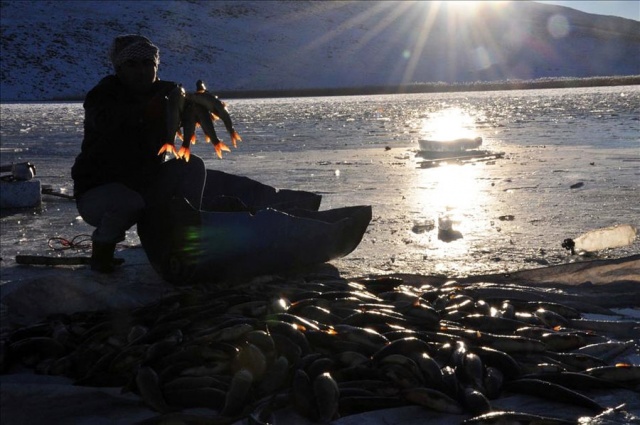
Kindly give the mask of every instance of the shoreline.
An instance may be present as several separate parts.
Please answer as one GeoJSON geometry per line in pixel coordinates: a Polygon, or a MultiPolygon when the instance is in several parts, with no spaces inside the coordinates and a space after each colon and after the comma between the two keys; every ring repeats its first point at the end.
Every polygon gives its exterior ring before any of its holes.
{"type": "MultiPolygon", "coordinates": [[[[640,74],[630,76],[609,76],[578,78],[568,77],[554,77],[531,80],[482,81],[459,83],[432,82],[401,85],[369,86],[333,88],[277,89],[229,90],[222,90],[216,93],[219,97],[228,99],[264,98],[313,97],[403,94],[468,92],[549,89],[640,85],[640,74]]],[[[41,102],[62,101],[83,101],[83,96],[56,97],[41,102]]],[[[2,100],[0,103],[14,102],[34,102],[39,100],[2,100]]]]}
{"type": "Polygon", "coordinates": [[[225,98],[264,98],[297,97],[351,96],[368,95],[442,93],[525,90],[571,88],[619,86],[630,85],[640,85],[640,76],[627,76],[621,77],[615,76],[612,77],[566,78],[545,78],[533,80],[523,80],[488,82],[454,83],[417,83],[405,85],[367,86],[348,88],[322,88],[270,90],[220,91],[218,95],[225,98]]]}

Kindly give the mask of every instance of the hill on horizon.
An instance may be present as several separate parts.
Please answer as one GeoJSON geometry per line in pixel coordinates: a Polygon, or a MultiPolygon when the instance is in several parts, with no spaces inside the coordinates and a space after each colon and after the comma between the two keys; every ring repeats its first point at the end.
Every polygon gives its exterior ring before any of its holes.
{"type": "Polygon", "coordinates": [[[149,37],[160,49],[160,78],[183,83],[191,91],[197,79],[204,79],[212,91],[237,91],[331,89],[433,83],[461,83],[567,77],[577,78],[640,75],[640,21],[585,13],[564,7],[525,1],[499,2],[460,2],[378,1],[214,1],[20,1],[2,0],[1,5],[1,101],[42,101],[65,98],[80,98],[104,76],[113,71],[106,54],[115,35],[138,33],[149,37]]]}

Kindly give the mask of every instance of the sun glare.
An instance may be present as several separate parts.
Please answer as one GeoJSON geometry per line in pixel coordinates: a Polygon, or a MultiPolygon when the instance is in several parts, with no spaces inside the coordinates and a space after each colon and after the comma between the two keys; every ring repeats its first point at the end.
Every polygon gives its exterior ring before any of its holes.
{"type": "Polygon", "coordinates": [[[421,138],[425,139],[446,141],[464,138],[473,138],[478,135],[474,133],[475,129],[475,119],[469,114],[464,111],[460,108],[444,109],[432,114],[422,122],[421,138]]]}
{"type": "Polygon", "coordinates": [[[480,6],[484,6],[489,5],[494,6],[509,3],[509,0],[485,1],[478,1],[463,0],[459,1],[444,1],[434,2],[440,4],[440,6],[444,6],[458,10],[463,10],[472,11],[476,9],[480,6]]]}
{"type": "MultiPolygon", "coordinates": [[[[508,1],[397,1],[391,2],[317,2],[320,8],[339,14],[341,8],[359,8],[360,12],[355,14],[346,9],[348,19],[336,21],[335,25],[317,34],[313,31],[304,34],[305,44],[297,49],[293,49],[280,60],[287,61],[304,61],[307,55],[325,51],[336,63],[335,78],[341,78],[351,60],[363,51],[373,52],[373,63],[386,68],[383,84],[400,85],[429,82],[440,82],[448,83],[470,78],[490,78],[501,63],[499,39],[504,34],[496,34],[482,19],[488,9],[500,9],[512,2],[508,1]],[[359,33],[355,42],[348,45],[334,45],[343,33],[359,33]],[[436,49],[436,63],[428,63],[426,52],[436,49]],[[394,28],[402,28],[407,30],[399,31],[394,28]]],[[[305,17],[297,7],[290,12],[264,24],[269,27],[288,24],[305,17]]],[[[554,26],[560,33],[563,27],[558,24],[554,26]]],[[[507,33],[510,44],[514,37],[507,33]]]]}
{"type": "Polygon", "coordinates": [[[440,2],[447,5],[447,7],[452,7],[460,9],[466,9],[473,8],[477,7],[480,3],[484,3],[481,1],[472,1],[463,0],[459,1],[446,1],[440,2]]]}

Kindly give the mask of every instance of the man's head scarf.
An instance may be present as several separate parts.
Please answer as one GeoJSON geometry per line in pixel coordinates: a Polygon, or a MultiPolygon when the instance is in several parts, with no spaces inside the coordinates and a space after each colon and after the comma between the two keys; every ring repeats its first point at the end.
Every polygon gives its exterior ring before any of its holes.
{"type": "Polygon", "coordinates": [[[129,34],[116,37],[113,42],[109,54],[110,60],[115,68],[130,60],[138,61],[145,60],[152,60],[158,67],[159,63],[159,49],[147,38],[141,35],[129,34]]]}

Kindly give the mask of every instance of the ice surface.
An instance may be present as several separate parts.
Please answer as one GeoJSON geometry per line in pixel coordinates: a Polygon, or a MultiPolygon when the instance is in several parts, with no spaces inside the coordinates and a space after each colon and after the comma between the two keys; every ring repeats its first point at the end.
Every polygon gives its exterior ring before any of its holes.
{"type": "MultiPolygon", "coordinates": [[[[360,246],[346,258],[332,262],[344,276],[394,272],[457,275],[511,271],[580,260],[560,247],[563,239],[576,237],[589,230],[620,224],[639,225],[640,209],[640,87],[624,87],[439,94],[272,99],[247,99],[230,101],[228,107],[243,141],[220,162],[200,134],[192,152],[204,158],[208,167],[247,176],[280,188],[308,190],[323,194],[322,209],[361,204],[373,205],[373,220],[360,246]],[[483,149],[506,153],[503,159],[420,169],[416,155],[419,139],[427,137],[444,110],[461,116],[460,122],[448,122],[452,133],[473,124],[473,134],[483,138],[483,149]],[[437,229],[415,232],[415,223],[435,223],[442,216],[450,217],[461,238],[440,240],[437,229]]],[[[37,179],[66,194],[72,191],[70,168],[81,144],[83,115],[81,103],[33,104],[2,104],[1,163],[29,161],[37,166],[37,179]]],[[[2,281],[16,254],[76,255],[74,251],[54,251],[48,247],[50,237],[70,238],[93,230],[80,219],[72,201],[44,194],[42,208],[19,211],[2,211],[2,281]]],[[[632,255],[640,252],[638,239],[631,245],[597,253],[602,258],[632,255]]],[[[139,242],[134,229],[127,234],[125,245],[137,246],[139,242]]]]}

